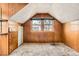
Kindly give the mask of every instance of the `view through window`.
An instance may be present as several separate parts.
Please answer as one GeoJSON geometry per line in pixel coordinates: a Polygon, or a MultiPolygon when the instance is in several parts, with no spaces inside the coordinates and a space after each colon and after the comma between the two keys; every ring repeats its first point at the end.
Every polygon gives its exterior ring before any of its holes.
{"type": "Polygon", "coordinates": [[[33,18],[32,21],[32,31],[53,31],[54,28],[53,24],[54,26],[54,20],[52,20],[48,18],[40,19],[42,18],[33,18]]]}

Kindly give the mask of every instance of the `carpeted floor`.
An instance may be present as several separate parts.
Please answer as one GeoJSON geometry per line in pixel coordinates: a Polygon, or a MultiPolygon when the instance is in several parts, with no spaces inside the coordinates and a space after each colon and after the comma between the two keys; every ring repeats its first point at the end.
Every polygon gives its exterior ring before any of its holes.
{"type": "Polygon", "coordinates": [[[41,44],[37,43],[25,43],[11,53],[10,56],[79,56],[79,53],[67,46],[62,43],[59,43],[55,45],[53,45],[49,43],[39,43],[41,44]]]}

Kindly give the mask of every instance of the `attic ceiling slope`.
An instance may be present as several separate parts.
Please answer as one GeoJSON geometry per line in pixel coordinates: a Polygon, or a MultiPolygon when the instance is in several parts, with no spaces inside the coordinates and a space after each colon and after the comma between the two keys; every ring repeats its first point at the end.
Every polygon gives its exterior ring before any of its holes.
{"type": "Polygon", "coordinates": [[[24,23],[26,21],[35,14],[38,13],[48,13],[55,17],[57,19],[62,23],[63,23],[74,20],[79,19],[79,4],[77,3],[31,3],[27,5],[22,9],[10,18],[10,20],[13,20],[20,23],[24,23]]]}

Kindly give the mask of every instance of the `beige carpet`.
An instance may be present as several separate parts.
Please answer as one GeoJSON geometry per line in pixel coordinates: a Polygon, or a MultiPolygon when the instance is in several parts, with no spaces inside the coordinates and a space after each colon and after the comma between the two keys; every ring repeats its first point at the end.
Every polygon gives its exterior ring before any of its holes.
{"type": "Polygon", "coordinates": [[[52,45],[48,43],[39,43],[41,44],[35,43],[25,43],[11,53],[10,56],[79,56],[79,53],[67,46],[62,43],[59,43],[55,45],[52,45]]]}

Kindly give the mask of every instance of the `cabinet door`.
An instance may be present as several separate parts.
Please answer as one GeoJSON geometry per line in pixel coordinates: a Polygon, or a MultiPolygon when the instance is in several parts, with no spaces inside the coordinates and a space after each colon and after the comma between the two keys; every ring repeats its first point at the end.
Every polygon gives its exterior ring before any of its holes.
{"type": "Polygon", "coordinates": [[[0,35],[0,55],[8,55],[8,35],[0,35]]]}
{"type": "Polygon", "coordinates": [[[13,48],[12,43],[13,45],[12,40],[12,33],[10,31],[9,36],[9,53],[11,53],[13,49],[12,46],[13,48]]]}
{"type": "Polygon", "coordinates": [[[10,53],[18,47],[18,33],[16,32],[10,32],[9,35],[9,53],[10,53]]]}

